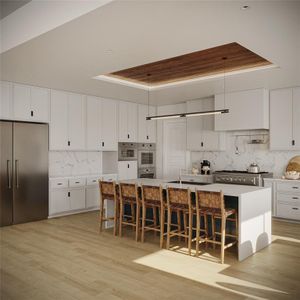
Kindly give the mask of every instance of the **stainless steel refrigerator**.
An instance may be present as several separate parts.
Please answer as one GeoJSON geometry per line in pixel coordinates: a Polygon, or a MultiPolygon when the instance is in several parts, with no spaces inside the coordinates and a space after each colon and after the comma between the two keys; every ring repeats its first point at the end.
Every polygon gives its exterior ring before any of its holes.
{"type": "Polygon", "coordinates": [[[0,121],[0,221],[2,226],[27,222],[44,219],[48,217],[48,125],[44,124],[4,121],[0,121]]]}

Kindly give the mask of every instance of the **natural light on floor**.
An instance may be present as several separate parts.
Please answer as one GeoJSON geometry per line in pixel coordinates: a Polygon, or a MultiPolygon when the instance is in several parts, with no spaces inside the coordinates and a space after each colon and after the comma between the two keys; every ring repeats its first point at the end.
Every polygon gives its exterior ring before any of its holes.
{"type": "Polygon", "coordinates": [[[254,299],[266,299],[266,298],[255,296],[250,292],[249,294],[242,291],[264,291],[274,293],[287,294],[286,292],[275,289],[273,289],[263,285],[257,284],[247,281],[241,280],[237,278],[222,274],[223,271],[231,266],[229,265],[211,261],[211,260],[215,259],[207,253],[201,254],[202,258],[198,259],[192,256],[184,255],[181,253],[165,250],[161,250],[133,261],[134,262],[145,266],[153,268],[192,280],[197,281],[197,282],[222,289],[254,299]],[[225,286],[227,286],[238,287],[239,291],[225,286]]]}

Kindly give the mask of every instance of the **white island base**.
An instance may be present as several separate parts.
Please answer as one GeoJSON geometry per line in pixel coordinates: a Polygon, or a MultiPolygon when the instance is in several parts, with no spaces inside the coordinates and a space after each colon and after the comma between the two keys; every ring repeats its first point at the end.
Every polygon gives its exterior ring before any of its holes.
{"type": "Polygon", "coordinates": [[[272,215],[271,211],[272,205],[271,192],[271,188],[247,186],[243,185],[221,184],[197,185],[177,184],[169,183],[165,180],[153,179],[136,179],[134,180],[125,180],[121,182],[141,184],[146,185],[151,185],[155,186],[162,185],[163,189],[168,186],[173,187],[189,188],[193,193],[195,190],[218,191],[222,191],[225,196],[237,197],[238,201],[238,216],[239,220],[238,231],[238,260],[241,261],[267,246],[271,243],[272,215]]]}

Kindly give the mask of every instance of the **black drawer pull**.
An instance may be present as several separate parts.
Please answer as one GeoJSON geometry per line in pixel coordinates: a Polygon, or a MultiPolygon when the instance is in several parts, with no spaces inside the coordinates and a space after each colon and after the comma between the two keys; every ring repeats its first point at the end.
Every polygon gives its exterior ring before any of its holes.
{"type": "Polygon", "coordinates": [[[57,185],[62,185],[62,183],[57,183],[57,185]]]}
{"type": "Polygon", "coordinates": [[[299,208],[292,207],[294,208],[291,209],[295,210],[299,210],[299,208]]]}
{"type": "Polygon", "coordinates": [[[81,182],[76,181],[75,183],[77,184],[81,182]]]}
{"type": "Polygon", "coordinates": [[[300,199],[297,197],[292,197],[292,199],[300,199]]]}
{"type": "Polygon", "coordinates": [[[98,182],[95,180],[91,181],[94,182],[98,182]]]}
{"type": "Polygon", "coordinates": [[[298,189],[298,187],[291,187],[294,189],[298,189]]]}

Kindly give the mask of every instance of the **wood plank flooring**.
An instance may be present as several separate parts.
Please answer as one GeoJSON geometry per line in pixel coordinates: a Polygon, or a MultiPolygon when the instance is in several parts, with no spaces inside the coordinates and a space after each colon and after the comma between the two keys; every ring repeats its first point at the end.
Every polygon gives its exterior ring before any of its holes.
{"type": "Polygon", "coordinates": [[[64,300],[75,299],[198,299],[300,299],[300,224],[273,221],[273,244],[241,263],[236,260],[234,253],[226,252],[224,266],[214,262],[214,253],[211,248],[199,258],[192,257],[174,251],[160,250],[158,238],[153,238],[153,232],[146,236],[146,243],[134,242],[133,231],[129,229],[125,231],[125,236],[121,238],[113,236],[110,229],[99,235],[97,224],[98,213],[92,212],[82,214],[1,228],[1,300],[22,299],[60,299],[64,300]]]}

